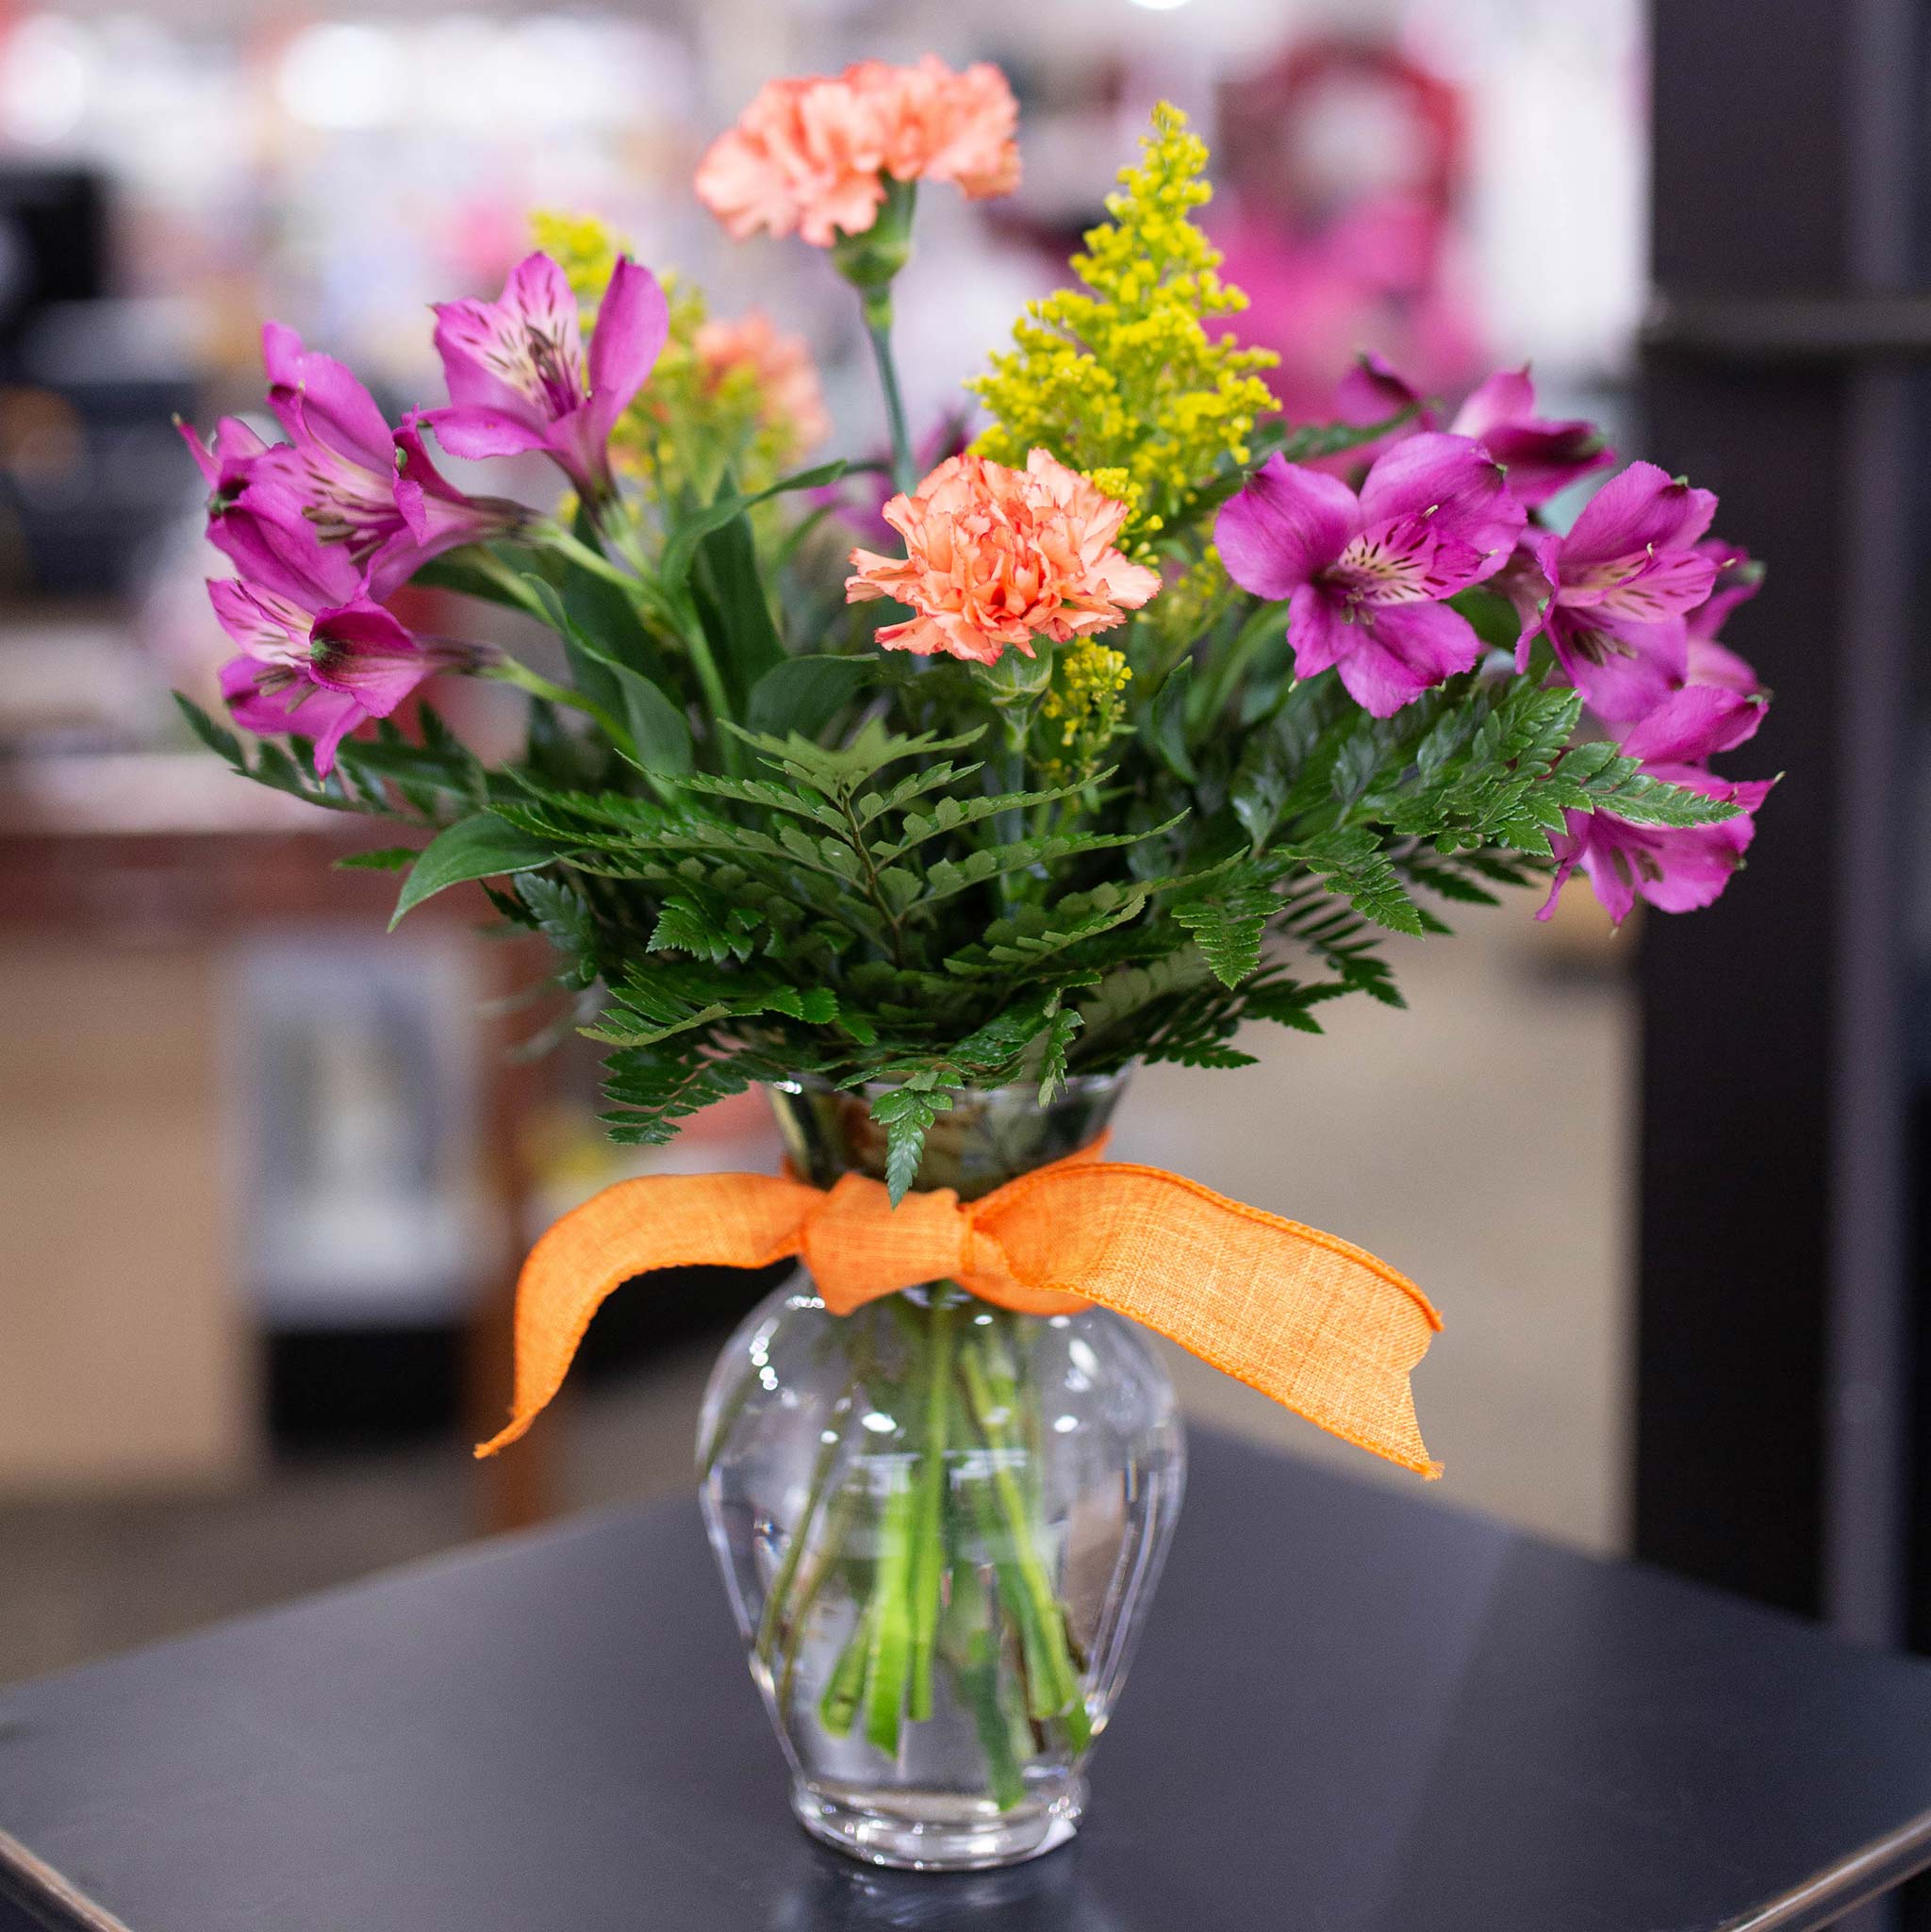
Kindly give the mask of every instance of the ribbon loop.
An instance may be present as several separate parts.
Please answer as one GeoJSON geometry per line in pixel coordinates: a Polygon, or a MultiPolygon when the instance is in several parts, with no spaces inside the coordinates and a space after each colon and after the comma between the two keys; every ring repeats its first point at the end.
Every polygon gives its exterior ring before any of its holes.
{"type": "Polygon", "coordinates": [[[597,1307],[621,1281],[652,1269],[703,1263],[755,1267],[800,1255],[834,1314],[927,1280],[949,1279],[979,1296],[1028,1314],[1065,1314],[1095,1303],[1147,1326],[1339,1437],[1433,1478],[1442,1472],[1427,1452],[1414,1412],[1409,1377],[1442,1323],[1421,1290],[1387,1263],[1336,1237],[1245,1205],[1160,1168],[1096,1161],[1097,1148],[1026,1175],[966,1205],[949,1188],[908,1195],[895,1211],[882,1183],[850,1174],[824,1192],[795,1179],[742,1174],[643,1178],[608,1188],[557,1222],[536,1246],[518,1282],[515,1410],[508,1427],[476,1452],[487,1456],[517,1440],[558,1390],[597,1307]]]}

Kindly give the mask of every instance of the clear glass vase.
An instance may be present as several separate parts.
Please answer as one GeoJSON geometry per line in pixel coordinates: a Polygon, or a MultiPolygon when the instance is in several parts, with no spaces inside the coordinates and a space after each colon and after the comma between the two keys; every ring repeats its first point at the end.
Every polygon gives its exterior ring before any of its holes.
{"type": "MultiPolygon", "coordinates": [[[[972,1870],[1032,1858],[1071,1838],[1084,1806],[1083,1760],[1113,1710],[1182,1497],[1185,1448],[1169,1379],[1140,1330],[1103,1310],[1047,1317],[1015,1314],[937,1281],[836,1317],[800,1279],[768,1296],[725,1346],[706,1392],[699,1445],[703,1512],[761,1690],[791,1765],[793,1810],[813,1835],[874,1864],[972,1870]]],[[[1045,1109],[1028,1087],[966,1094],[933,1128],[916,1183],[974,1197],[1087,1145],[1105,1128],[1123,1081],[1079,1080],[1045,1109]]],[[[797,1171],[822,1186],[850,1169],[881,1177],[884,1148],[861,1095],[807,1087],[772,1096],[797,1171]]]]}

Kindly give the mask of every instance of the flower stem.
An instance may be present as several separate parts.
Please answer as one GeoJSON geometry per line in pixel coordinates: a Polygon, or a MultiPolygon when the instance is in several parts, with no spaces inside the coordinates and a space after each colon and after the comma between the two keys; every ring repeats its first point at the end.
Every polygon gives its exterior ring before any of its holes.
{"type": "Polygon", "coordinates": [[[637,578],[614,564],[593,546],[585,543],[560,522],[550,520],[539,529],[540,539],[582,570],[619,587],[634,596],[640,588],[637,578]]]}
{"type": "Polygon", "coordinates": [[[592,718],[619,749],[624,750],[633,762],[639,762],[635,746],[628,730],[600,703],[578,691],[555,683],[505,654],[497,660],[484,674],[515,685],[536,699],[577,711],[592,718]]]}
{"type": "Polygon", "coordinates": [[[892,449],[892,479],[898,492],[910,494],[917,481],[902,398],[890,342],[893,310],[888,289],[865,293],[863,305],[866,326],[872,349],[883,397],[892,449]]]}

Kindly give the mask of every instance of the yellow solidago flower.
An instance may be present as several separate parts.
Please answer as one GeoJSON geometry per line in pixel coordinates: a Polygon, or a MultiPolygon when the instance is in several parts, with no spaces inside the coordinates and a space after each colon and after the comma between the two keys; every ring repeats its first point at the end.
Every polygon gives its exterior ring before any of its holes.
{"type": "Polygon", "coordinates": [[[1063,648],[1054,655],[1050,684],[1039,705],[1035,726],[1041,748],[1037,766],[1048,785],[1083,784],[1101,765],[1108,745],[1120,727],[1125,708],[1125,689],[1133,675],[1123,653],[1091,637],[1081,637],[1063,648]]]}
{"type": "Polygon", "coordinates": [[[1017,466],[1040,445],[1131,506],[1124,546],[1145,555],[1180,501],[1206,481],[1223,456],[1245,464],[1256,417],[1274,404],[1257,372],[1279,360],[1270,351],[1239,348],[1227,334],[1209,335],[1206,320],[1244,309],[1247,298],[1216,273],[1221,257],[1191,217],[1213,192],[1201,176],[1208,152],[1177,107],[1158,106],[1142,161],[1120,172],[1121,190],[1107,198],[1110,221],[1091,230],[1070,265],[1082,285],[1033,302],[1015,328],[1015,349],[994,355],[990,372],[969,385],[995,419],[974,448],[992,459],[1017,466]]]}

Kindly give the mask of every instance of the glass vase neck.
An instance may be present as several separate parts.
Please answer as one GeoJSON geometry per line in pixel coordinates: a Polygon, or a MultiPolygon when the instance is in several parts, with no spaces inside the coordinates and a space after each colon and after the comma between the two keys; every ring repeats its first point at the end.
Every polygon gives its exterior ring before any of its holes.
{"type": "MultiPolygon", "coordinates": [[[[1107,1129],[1129,1077],[1124,1071],[1072,1079],[1044,1106],[1032,1083],[962,1091],[954,1095],[951,1110],[939,1115],[929,1131],[915,1188],[952,1188],[964,1199],[978,1198],[1018,1176],[1089,1148],[1107,1129]]],[[[842,1090],[803,1080],[767,1088],[792,1165],[801,1178],[825,1188],[853,1172],[882,1181],[885,1178],[886,1133],[869,1114],[872,1100],[888,1088],[877,1085],[842,1090]]]]}

